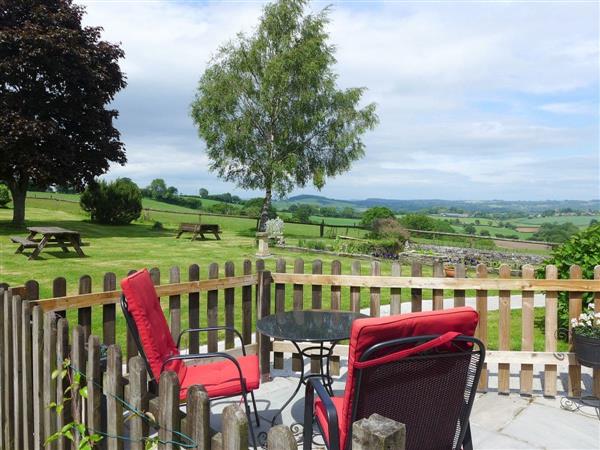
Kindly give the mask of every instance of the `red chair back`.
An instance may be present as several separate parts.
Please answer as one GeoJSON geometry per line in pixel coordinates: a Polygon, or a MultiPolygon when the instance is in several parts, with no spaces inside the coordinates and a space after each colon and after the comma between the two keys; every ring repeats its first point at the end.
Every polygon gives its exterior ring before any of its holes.
{"type": "MultiPolygon", "coordinates": [[[[471,308],[464,307],[447,310],[423,312],[377,318],[358,319],[353,323],[349,349],[348,372],[341,420],[340,439],[340,448],[345,449],[352,422],[376,413],[403,423],[407,425],[407,448],[452,448],[451,444],[456,435],[458,417],[465,412],[463,407],[469,369],[473,362],[473,342],[457,341],[457,335],[473,336],[478,322],[478,313],[471,308]],[[440,335],[433,350],[434,357],[422,357],[425,347],[417,348],[423,341],[420,336],[440,335]],[[430,442],[422,439],[423,434],[433,436],[430,442]],[[409,338],[401,343],[393,342],[404,338],[409,338]],[[411,355],[417,349],[417,354],[411,355]]],[[[466,416],[467,422],[470,404],[466,416]]]]}
{"type": "MultiPolygon", "coordinates": [[[[151,277],[147,269],[143,269],[121,280],[121,287],[125,298],[127,311],[134,323],[138,341],[140,345],[152,376],[158,383],[163,364],[170,356],[179,355],[179,351],[172,337],[151,277]]],[[[184,378],[186,367],[182,361],[172,361],[164,370],[171,370],[177,373],[180,380],[184,378]]]]}

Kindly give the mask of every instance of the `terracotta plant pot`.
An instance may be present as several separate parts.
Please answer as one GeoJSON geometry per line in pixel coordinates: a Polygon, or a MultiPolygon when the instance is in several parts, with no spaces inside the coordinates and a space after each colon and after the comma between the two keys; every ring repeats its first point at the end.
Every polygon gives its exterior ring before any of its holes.
{"type": "Polygon", "coordinates": [[[444,268],[445,276],[448,277],[455,277],[455,267],[453,266],[448,266],[444,268]]]}

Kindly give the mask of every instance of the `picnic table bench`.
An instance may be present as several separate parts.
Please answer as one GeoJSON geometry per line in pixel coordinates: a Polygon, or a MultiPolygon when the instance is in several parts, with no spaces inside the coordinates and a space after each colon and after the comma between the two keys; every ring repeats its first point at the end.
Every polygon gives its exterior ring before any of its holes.
{"type": "Polygon", "coordinates": [[[20,245],[15,252],[17,254],[22,253],[24,249],[30,248],[34,249],[28,260],[35,259],[46,247],[60,247],[65,253],[69,251],[69,247],[72,247],[81,258],[85,256],[81,248],[81,237],[79,232],[57,227],[28,227],[27,229],[30,233],[27,237],[13,236],[10,237],[11,241],[20,245]],[[36,238],[36,234],[41,234],[42,238],[36,238]]]}
{"type": "Polygon", "coordinates": [[[185,223],[181,223],[176,237],[178,239],[182,234],[187,232],[192,233],[191,241],[195,240],[199,235],[201,239],[205,239],[204,233],[213,234],[217,240],[221,240],[220,235],[222,232],[218,224],[203,224],[185,223]]]}

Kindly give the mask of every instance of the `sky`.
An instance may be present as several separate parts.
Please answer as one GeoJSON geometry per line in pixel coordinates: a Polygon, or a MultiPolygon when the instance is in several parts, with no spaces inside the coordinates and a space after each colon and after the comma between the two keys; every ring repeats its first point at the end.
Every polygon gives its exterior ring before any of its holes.
{"type": "MultiPolygon", "coordinates": [[[[523,200],[600,198],[600,9],[598,1],[451,1],[429,2],[330,1],[310,3],[309,10],[318,11],[330,4],[330,42],[336,46],[336,71],[340,88],[366,86],[363,103],[376,102],[380,124],[363,137],[366,153],[348,172],[330,180],[320,192],[309,185],[290,194],[317,194],[340,199],[384,198],[407,199],[490,199],[523,200]]],[[[114,104],[121,114],[116,123],[126,147],[128,164],[112,167],[106,178],[129,177],[142,186],[159,177],[183,193],[194,194],[203,186],[212,193],[231,192],[246,198],[259,195],[224,182],[208,170],[208,158],[189,114],[198,81],[218,47],[242,32],[251,33],[259,21],[264,1],[104,1],[77,1],[86,6],[85,24],[104,27],[103,39],[121,43],[126,55],[121,64],[129,85],[117,95],[114,104]]]]}

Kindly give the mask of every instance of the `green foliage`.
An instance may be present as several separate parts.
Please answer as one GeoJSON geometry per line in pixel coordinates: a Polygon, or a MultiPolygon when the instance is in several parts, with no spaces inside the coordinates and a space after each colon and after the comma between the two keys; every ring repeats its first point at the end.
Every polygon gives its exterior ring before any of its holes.
{"type": "MultiPolygon", "coordinates": [[[[595,225],[579,232],[571,236],[568,240],[553,251],[551,257],[544,261],[544,264],[551,264],[556,265],[560,279],[570,279],[569,272],[571,265],[579,265],[582,270],[582,275],[584,279],[594,279],[594,267],[600,264],[600,225],[595,225]]],[[[559,294],[559,306],[558,310],[559,320],[559,328],[567,328],[569,316],[568,309],[568,296],[564,291],[559,294]]],[[[589,303],[593,301],[593,293],[584,293],[583,296],[584,307],[587,307],[589,303]]],[[[544,269],[540,268],[537,274],[540,279],[544,277],[544,269]]]]}
{"type": "Polygon", "coordinates": [[[9,190],[4,184],[0,184],[0,207],[6,207],[6,206],[11,200],[11,198],[9,190]]]}
{"type": "Polygon", "coordinates": [[[401,225],[407,229],[411,229],[425,231],[434,231],[452,233],[455,231],[450,224],[446,221],[433,218],[424,214],[413,213],[411,214],[407,214],[401,217],[400,220],[401,225]]]}
{"type": "MultiPolygon", "coordinates": [[[[242,214],[252,217],[257,217],[260,215],[264,202],[264,198],[254,198],[247,200],[243,203],[242,214]]],[[[277,210],[271,203],[268,207],[268,220],[273,219],[277,217],[277,210]]]]}
{"type": "Polygon", "coordinates": [[[126,160],[124,146],[114,125],[118,112],[109,106],[116,95],[126,84],[118,62],[125,54],[118,45],[101,40],[101,28],[82,24],[84,8],[73,1],[2,1],[0,8],[0,108],[2,116],[0,123],[0,146],[2,153],[0,168],[0,180],[7,184],[13,194],[13,223],[20,224],[24,221],[26,192],[29,185],[47,187],[53,184],[66,184],[80,188],[108,170],[111,163],[124,164],[126,160]]]}
{"type": "Polygon", "coordinates": [[[304,204],[300,204],[292,213],[292,219],[299,222],[304,223],[310,223],[310,217],[313,213],[313,209],[310,205],[304,204]]]}
{"type": "Polygon", "coordinates": [[[363,213],[361,223],[365,228],[372,229],[374,222],[378,219],[395,218],[395,213],[387,207],[377,206],[368,209],[363,213]]]}
{"type": "Polygon", "coordinates": [[[487,230],[481,230],[479,234],[482,236],[490,236],[490,232],[487,230]]]}
{"type": "Polygon", "coordinates": [[[82,194],[80,200],[80,204],[82,209],[90,213],[92,221],[104,224],[115,225],[125,225],[140,217],[142,209],[142,196],[140,191],[136,184],[131,181],[123,179],[118,179],[109,183],[103,180],[99,182],[95,182],[91,183],[82,194]]]}
{"type": "MultiPolygon", "coordinates": [[[[365,88],[338,89],[336,83],[334,47],[328,43],[328,9],[316,14],[306,14],[307,0],[281,0],[266,5],[256,31],[249,35],[241,34],[221,47],[200,79],[191,114],[200,136],[206,143],[211,170],[227,181],[233,181],[243,189],[263,189],[267,207],[274,192],[283,197],[297,186],[304,187],[310,182],[319,189],[325,185],[326,179],[349,170],[352,163],[364,155],[363,134],[377,123],[374,104],[358,108],[365,88]]],[[[266,208],[261,216],[261,231],[267,218],[266,208]]]]}
{"type": "Polygon", "coordinates": [[[164,225],[159,221],[155,221],[152,226],[152,230],[156,231],[160,231],[164,230],[164,225]]]}
{"type": "Polygon", "coordinates": [[[209,192],[208,190],[204,188],[200,188],[199,191],[199,196],[202,198],[207,198],[209,194],[209,192]]]}
{"type": "Polygon", "coordinates": [[[561,243],[566,241],[573,235],[579,231],[579,228],[569,221],[561,224],[557,223],[545,223],[541,224],[539,229],[531,238],[532,240],[536,240],[548,242],[556,242],[561,243]]]}
{"type": "Polygon", "coordinates": [[[202,203],[200,199],[194,196],[188,196],[180,195],[177,188],[173,186],[167,186],[163,179],[153,179],[149,185],[141,190],[142,196],[166,203],[173,204],[193,209],[199,209],[202,207],[202,203]]]}
{"type": "Polygon", "coordinates": [[[468,234],[474,234],[476,233],[476,229],[474,225],[470,224],[467,224],[463,226],[464,231],[468,234]]]}
{"type": "Polygon", "coordinates": [[[405,242],[409,239],[410,235],[408,231],[400,225],[399,221],[395,218],[385,218],[383,219],[377,219],[373,222],[372,231],[370,236],[375,239],[394,239],[401,242],[405,242]]]}

